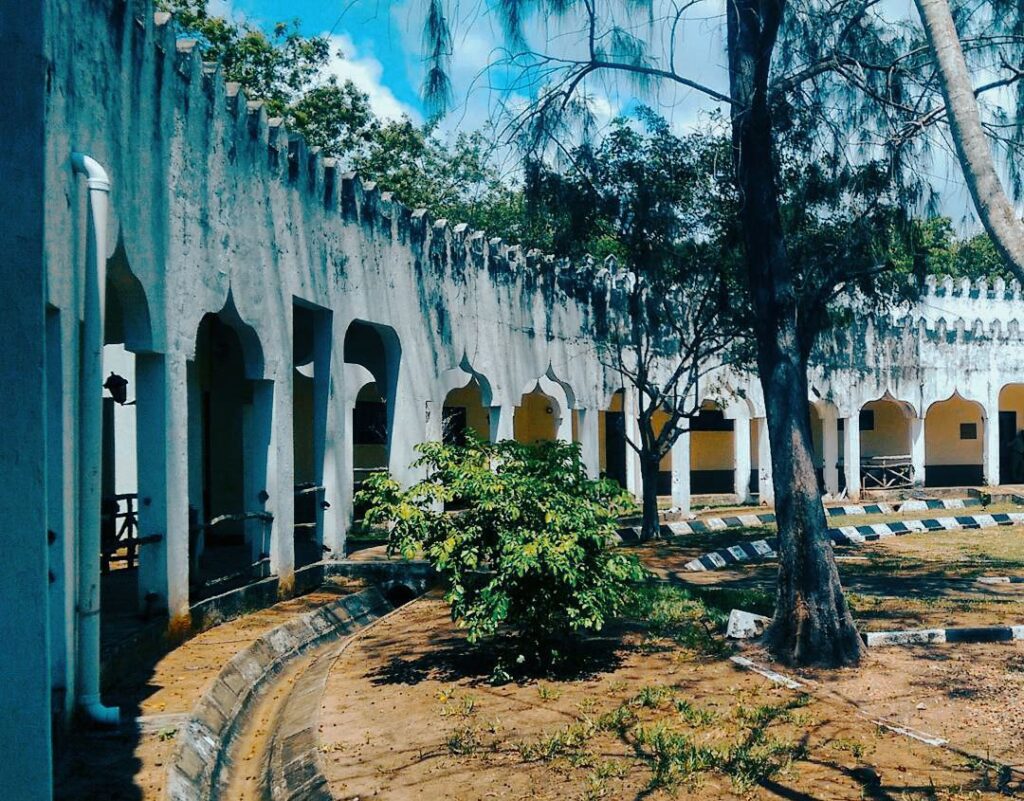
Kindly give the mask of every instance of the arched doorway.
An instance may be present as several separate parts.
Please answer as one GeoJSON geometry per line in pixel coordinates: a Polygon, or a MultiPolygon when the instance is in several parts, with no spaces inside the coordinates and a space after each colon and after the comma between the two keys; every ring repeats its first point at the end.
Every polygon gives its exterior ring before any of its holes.
{"type": "Polygon", "coordinates": [[[1024,484],[1024,384],[1006,384],[1000,391],[998,406],[998,426],[1000,454],[999,484],[1024,484]]]}
{"type": "Polygon", "coordinates": [[[472,377],[465,386],[449,391],[443,403],[442,414],[442,440],[448,444],[464,444],[467,432],[473,432],[477,437],[486,441],[490,439],[490,409],[484,405],[483,389],[477,377],[472,377]]]}
{"type": "Polygon", "coordinates": [[[861,486],[863,490],[907,488],[913,486],[911,426],[915,411],[908,405],[887,394],[878,399],[864,404],[859,413],[861,468],[861,486]]]}
{"type": "Polygon", "coordinates": [[[513,419],[513,435],[516,440],[523,443],[533,443],[541,441],[554,441],[557,437],[560,417],[562,413],[556,400],[542,391],[538,385],[533,390],[522,395],[520,403],[516,406],[513,419]]]}
{"type": "MultiPolygon", "coordinates": [[[[351,423],[351,442],[352,494],[357,493],[363,482],[372,473],[389,469],[390,465],[399,370],[401,366],[401,346],[396,332],[391,327],[362,320],[355,320],[347,328],[344,343],[344,359],[346,363],[362,366],[374,379],[359,386],[352,402],[351,423]]],[[[357,520],[361,519],[365,510],[353,505],[353,517],[357,520]]]]}
{"type": "Polygon", "coordinates": [[[294,551],[295,567],[300,568],[321,560],[324,552],[324,511],[329,502],[326,496],[324,471],[327,433],[327,417],[331,378],[330,374],[332,319],[329,310],[297,300],[293,304],[292,348],[293,352],[292,392],[293,408],[294,530],[294,551]]]}
{"type": "Polygon", "coordinates": [[[725,417],[723,409],[712,401],[703,401],[699,413],[690,420],[690,485],[692,494],[732,494],[735,490],[735,462],[734,421],[725,417]]]}
{"type": "Polygon", "coordinates": [[[626,473],[627,455],[630,449],[626,439],[626,423],[624,411],[624,390],[620,389],[613,393],[609,406],[600,412],[598,420],[598,431],[600,447],[599,464],[601,475],[617,481],[622,488],[626,489],[626,473]]]}
{"type": "Polygon", "coordinates": [[[925,419],[925,485],[932,487],[965,486],[979,486],[983,484],[984,425],[985,421],[982,406],[955,393],[949,399],[932,404],[927,411],[925,419]]]}
{"type": "Polygon", "coordinates": [[[161,487],[141,486],[139,460],[164,447],[162,442],[147,442],[147,430],[140,431],[140,408],[150,412],[165,399],[155,395],[153,382],[141,387],[138,373],[162,372],[162,357],[152,353],[152,335],[149,309],[143,286],[132,271],[122,242],[108,261],[102,359],[101,499],[100,504],[100,553],[88,555],[100,560],[101,640],[120,639],[130,635],[142,620],[167,613],[166,545],[162,535],[146,536],[165,529],[155,520],[146,520],[145,533],[139,521],[144,515],[139,502],[140,497],[161,494],[161,487]]]}
{"type": "Polygon", "coordinates": [[[262,373],[262,354],[254,331],[241,321],[230,299],[224,311],[204,315],[198,328],[195,360],[189,364],[190,390],[189,407],[190,569],[190,597],[192,601],[215,595],[269,575],[272,518],[267,512],[267,466],[272,417],[272,383],[255,378],[262,373]]]}

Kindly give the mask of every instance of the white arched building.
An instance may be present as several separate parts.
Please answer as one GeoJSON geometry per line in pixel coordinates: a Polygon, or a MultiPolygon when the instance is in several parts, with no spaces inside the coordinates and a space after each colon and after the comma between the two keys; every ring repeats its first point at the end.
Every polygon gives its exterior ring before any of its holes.
{"type": "MultiPolygon", "coordinates": [[[[0,26],[5,75],[17,90],[6,110],[1,199],[4,315],[2,482],[6,555],[0,602],[0,735],[6,757],[0,781],[18,799],[48,798],[52,729],[63,726],[76,706],[98,719],[110,715],[99,699],[100,591],[115,593],[126,616],[144,613],[172,630],[187,626],[209,596],[256,582],[273,597],[290,594],[317,563],[341,558],[354,517],[353,492],[366,473],[385,468],[408,481],[416,444],[473,429],[491,439],[576,439],[591,474],[606,473],[638,493],[639,469],[621,436],[635,425],[635,395],[601,359],[597,350],[630,280],[612,264],[562,264],[408,208],[319,155],[221,77],[147,0],[31,0],[16,29],[0,26]],[[124,521],[129,505],[137,530],[137,570],[102,573],[104,543],[124,521]]],[[[919,305],[884,319],[864,318],[821,349],[810,378],[812,419],[824,490],[856,496],[894,464],[915,485],[980,485],[1024,480],[1015,462],[1000,457],[1024,423],[1024,342],[1018,322],[1021,287],[935,281],[919,305]]],[[[681,439],[662,463],[662,493],[683,509],[695,492],[771,501],[770,451],[757,379],[733,373],[717,377],[690,437],[681,439]]]]}

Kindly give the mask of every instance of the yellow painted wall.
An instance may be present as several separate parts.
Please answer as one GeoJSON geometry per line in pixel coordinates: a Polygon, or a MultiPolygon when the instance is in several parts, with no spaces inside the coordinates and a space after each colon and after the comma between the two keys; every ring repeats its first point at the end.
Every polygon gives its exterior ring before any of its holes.
{"type": "MultiPolygon", "coordinates": [[[[659,435],[662,429],[669,419],[669,414],[658,409],[654,414],[653,419],[655,434],[659,435]]],[[[660,471],[670,471],[672,466],[671,451],[661,459],[659,466],[660,471]]]]}
{"type": "MultiPolygon", "coordinates": [[[[732,470],[735,466],[734,453],[734,433],[730,431],[693,431],[688,435],[690,440],[690,471],[732,470]]],[[[713,402],[705,401],[701,407],[705,409],[713,409],[718,408],[713,402]]]]}
{"type": "Polygon", "coordinates": [[[460,407],[466,409],[466,417],[467,427],[473,430],[483,439],[488,439],[490,434],[490,410],[483,406],[481,392],[478,384],[473,380],[465,387],[453,390],[448,393],[443,405],[447,407],[460,407]]]}
{"type": "Polygon", "coordinates": [[[926,465],[966,465],[982,463],[984,433],[981,406],[955,396],[949,400],[933,404],[927,411],[925,422],[925,437],[926,465]],[[961,440],[959,426],[967,421],[977,423],[977,440],[961,440]]]}
{"type": "Polygon", "coordinates": [[[694,431],[689,434],[690,444],[691,471],[714,470],[731,470],[734,466],[734,432],[720,432],[694,431]]]}
{"type": "Polygon", "coordinates": [[[518,441],[524,443],[531,443],[543,440],[555,440],[557,431],[555,416],[556,404],[553,399],[538,391],[534,392],[522,396],[521,403],[515,410],[513,422],[514,438],[518,441]]]}
{"type": "MultiPolygon", "coordinates": [[[[866,403],[862,409],[874,411],[874,429],[870,431],[862,430],[860,434],[861,452],[862,457],[910,455],[910,420],[900,405],[892,401],[883,399],[866,403]]],[[[957,464],[965,462],[951,462],[957,464]]]]}

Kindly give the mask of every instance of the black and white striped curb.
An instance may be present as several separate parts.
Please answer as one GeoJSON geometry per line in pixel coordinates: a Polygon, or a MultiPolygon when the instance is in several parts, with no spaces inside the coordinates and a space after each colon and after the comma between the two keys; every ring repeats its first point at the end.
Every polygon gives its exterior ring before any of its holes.
{"type": "Polygon", "coordinates": [[[1024,640],[1024,625],[1011,626],[967,627],[878,632],[867,632],[862,635],[867,646],[872,647],[904,645],[991,643],[1024,640]]]}
{"type": "MultiPolygon", "coordinates": [[[[913,499],[898,505],[892,505],[883,503],[873,504],[834,506],[825,507],[826,516],[833,517],[880,514],[896,514],[941,509],[960,509],[982,506],[981,499],[970,498],[966,499],[913,499]]],[[[661,537],[667,537],[706,533],[737,528],[753,528],[773,524],[777,521],[774,513],[742,514],[700,518],[687,521],[677,521],[661,525],[661,537]]],[[[628,526],[619,531],[620,541],[626,542],[639,541],[641,530],[640,526],[628,526]]]]}
{"type": "MultiPolygon", "coordinates": [[[[965,529],[979,529],[1024,524],[1024,513],[1003,513],[999,514],[969,515],[898,521],[858,526],[846,526],[829,529],[829,536],[834,544],[853,545],[916,532],[951,531],[965,529]]],[[[741,543],[705,554],[687,563],[685,569],[696,572],[713,570],[737,564],[761,561],[777,558],[777,537],[741,543]]]]}
{"type": "Polygon", "coordinates": [[[912,499],[899,504],[888,504],[884,503],[825,507],[828,517],[876,514],[894,514],[944,509],[959,509],[983,506],[983,501],[978,498],[955,499],[937,498],[930,499],[912,499]]]}

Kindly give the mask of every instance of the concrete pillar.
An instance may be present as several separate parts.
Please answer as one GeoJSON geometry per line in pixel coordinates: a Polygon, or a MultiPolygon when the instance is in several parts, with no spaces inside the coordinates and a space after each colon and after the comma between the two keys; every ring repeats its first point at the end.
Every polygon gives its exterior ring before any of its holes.
{"type": "Polygon", "coordinates": [[[774,489],[770,442],[766,417],[762,417],[755,420],[758,430],[758,481],[759,503],[763,505],[774,505],[774,489]]]}
{"type": "Polygon", "coordinates": [[[443,401],[426,400],[424,406],[424,415],[425,419],[424,428],[424,441],[435,442],[441,442],[443,439],[443,401]]]}
{"type": "Polygon", "coordinates": [[[269,557],[269,573],[279,577],[281,595],[289,595],[294,587],[294,465],[292,370],[279,370],[271,380],[252,381],[252,403],[243,411],[243,451],[244,473],[243,512],[248,513],[266,512],[272,516],[272,521],[256,518],[247,521],[245,527],[253,563],[269,557]]]}
{"type": "Polygon", "coordinates": [[[581,458],[589,476],[594,479],[598,478],[600,474],[599,425],[598,427],[599,411],[595,409],[579,409],[578,413],[579,429],[579,437],[581,448],[581,458]]]}
{"type": "MultiPolygon", "coordinates": [[[[187,444],[185,482],[188,502],[186,508],[186,516],[190,507],[195,510],[196,520],[201,523],[205,518],[203,483],[204,468],[203,464],[202,397],[197,371],[194,363],[186,362],[186,396],[185,425],[187,444]]],[[[186,539],[188,561],[191,569],[197,569],[199,557],[204,550],[205,531],[201,531],[196,534],[196,541],[192,544],[186,539]]],[[[169,380],[172,365],[168,362],[169,380]]]]}
{"type": "Polygon", "coordinates": [[[983,418],[982,422],[983,432],[983,478],[985,486],[995,486],[999,484],[1000,478],[1000,447],[998,418],[999,420],[999,395],[998,389],[988,399],[983,406],[983,418]]]}
{"type": "Polygon", "coordinates": [[[825,492],[835,498],[839,493],[838,454],[838,419],[836,410],[830,406],[824,406],[820,410],[822,425],[823,467],[823,480],[825,492]]]}
{"type": "Polygon", "coordinates": [[[558,416],[555,421],[556,425],[556,439],[569,443],[573,442],[572,409],[562,406],[562,401],[557,401],[556,404],[558,408],[558,416]]]}
{"type": "Polygon", "coordinates": [[[639,446],[641,441],[639,429],[636,391],[635,387],[626,387],[623,396],[623,411],[627,443],[626,448],[626,490],[637,498],[642,497],[642,477],[638,451],[628,443],[639,446]]]}
{"type": "MultiPolygon", "coordinates": [[[[261,389],[271,396],[262,402],[269,403],[271,408],[269,439],[267,444],[265,489],[267,494],[266,511],[273,515],[272,523],[261,528],[270,537],[265,546],[270,557],[270,572],[279,577],[279,594],[289,596],[294,589],[295,554],[294,503],[294,422],[293,371],[288,363],[288,369],[279,370],[273,383],[259,382],[268,385],[261,389]]],[[[258,487],[255,497],[248,500],[258,502],[260,496],[258,487]]],[[[256,453],[254,458],[259,459],[260,454],[256,453]]]]}
{"type": "MultiPolygon", "coordinates": [[[[328,311],[319,311],[315,317],[313,367],[314,371],[313,402],[313,447],[314,481],[325,489],[321,497],[322,502],[316,504],[316,536],[319,544],[324,544],[326,525],[329,518],[333,527],[335,520],[329,517],[324,503],[331,503],[337,499],[337,483],[333,472],[329,475],[326,468],[329,422],[335,422],[331,408],[332,367],[331,363],[332,345],[332,318],[328,311]]],[[[332,459],[336,456],[332,449],[331,453],[332,459]]]]}
{"type": "Polygon", "coordinates": [[[679,436],[673,444],[671,450],[672,463],[671,472],[671,483],[672,505],[675,510],[689,514],[691,505],[690,480],[690,435],[686,433],[679,436]]]}
{"type": "Polygon", "coordinates": [[[860,478],[860,443],[859,412],[855,413],[844,419],[843,443],[844,449],[844,468],[847,496],[852,500],[859,500],[861,487],[860,478]]]}
{"type": "MultiPolygon", "coordinates": [[[[390,427],[389,470],[396,480],[405,486],[409,486],[421,477],[423,471],[410,465],[419,457],[415,447],[428,438],[426,425],[428,404],[427,399],[415,396],[411,387],[403,385],[398,388],[397,396],[393,401],[389,398],[390,427]],[[390,408],[393,404],[394,410],[392,414],[390,408]]],[[[436,409],[436,418],[439,426],[442,414],[440,403],[436,409]]]]}
{"type": "Polygon", "coordinates": [[[913,473],[912,479],[914,487],[923,487],[925,483],[925,419],[915,416],[910,417],[909,421],[911,465],[913,473]]]}
{"type": "Polygon", "coordinates": [[[490,438],[492,442],[498,442],[506,440],[514,439],[514,419],[515,407],[512,403],[503,405],[490,407],[490,438]]]}
{"type": "MultiPolygon", "coordinates": [[[[161,535],[161,541],[141,547],[139,558],[139,595],[143,606],[149,603],[154,611],[165,608],[169,614],[172,627],[188,625],[189,607],[189,485],[194,478],[189,463],[190,415],[188,366],[184,354],[171,353],[166,355],[148,354],[139,355],[136,368],[138,437],[139,531],[141,537],[161,535]],[[147,603],[146,597],[150,593],[157,596],[147,603]]],[[[201,421],[195,419],[193,424],[198,430],[201,421]]]]}
{"type": "Polygon", "coordinates": [[[351,489],[352,475],[351,456],[351,421],[352,407],[345,397],[341,380],[344,367],[341,354],[331,357],[330,387],[326,404],[326,420],[323,435],[323,470],[321,483],[324,488],[324,501],[328,506],[323,511],[321,527],[323,545],[330,550],[324,552],[324,559],[344,559],[348,524],[351,518],[351,489]]]}
{"type": "Polygon", "coordinates": [[[734,418],[734,491],[740,504],[750,501],[751,453],[750,418],[746,414],[734,418]]]}

